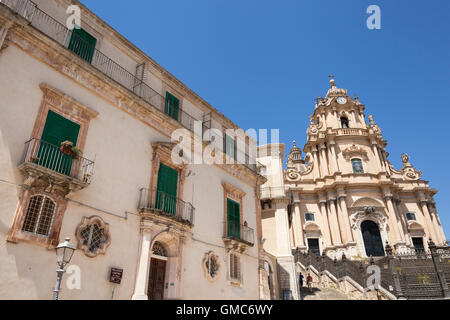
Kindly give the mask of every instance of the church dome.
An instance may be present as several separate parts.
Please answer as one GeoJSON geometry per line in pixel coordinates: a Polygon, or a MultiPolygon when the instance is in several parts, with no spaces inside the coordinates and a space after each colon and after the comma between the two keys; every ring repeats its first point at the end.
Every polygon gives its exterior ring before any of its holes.
{"type": "Polygon", "coordinates": [[[330,81],[331,88],[328,90],[326,98],[332,97],[347,96],[348,91],[346,90],[348,89],[337,88],[335,82],[334,77],[332,76],[330,76],[331,80],[330,81]]]}
{"type": "Polygon", "coordinates": [[[291,149],[289,154],[288,159],[294,162],[302,162],[302,152],[300,148],[298,148],[295,141],[293,141],[293,145],[292,149],[291,149]]]}

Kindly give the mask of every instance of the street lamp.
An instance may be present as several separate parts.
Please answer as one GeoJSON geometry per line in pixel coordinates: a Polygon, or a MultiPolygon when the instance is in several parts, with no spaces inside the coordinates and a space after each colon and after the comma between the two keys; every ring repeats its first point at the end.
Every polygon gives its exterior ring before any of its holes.
{"type": "Polygon", "coordinates": [[[64,268],[70,261],[73,255],[75,250],[75,246],[70,243],[70,238],[66,238],[64,242],[61,243],[57,246],[56,251],[57,262],[59,269],[56,270],[57,274],[57,278],[56,285],[53,291],[54,291],[53,296],[53,300],[58,300],[59,292],[61,291],[60,287],[63,274],[65,272],[64,268]]]}

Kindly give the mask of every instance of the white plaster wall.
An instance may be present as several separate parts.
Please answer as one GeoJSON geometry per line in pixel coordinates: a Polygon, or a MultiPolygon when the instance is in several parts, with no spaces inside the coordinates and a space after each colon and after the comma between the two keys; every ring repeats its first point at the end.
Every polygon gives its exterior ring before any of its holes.
{"type": "MultiPolygon", "coordinates": [[[[118,215],[124,215],[125,211],[136,212],[139,194],[138,189],[149,185],[151,162],[151,142],[168,140],[146,125],[133,118],[74,82],[20,51],[12,45],[0,54],[0,114],[0,178],[18,184],[23,183],[23,175],[16,169],[24,148],[24,143],[29,139],[42,98],[42,93],[39,87],[40,82],[46,82],[99,112],[99,116],[91,121],[87,137],[84,153],[87,158],[95,160],[95,172],[91,186],[68,196],[73,199],[118,215]]],[[[252,187],[216,167],[196,166],[191,169],[195,174],[186,178],[184,200],[193,203],[196,209],[193,235],[198,241],[188,240],[184,252],[184,299],[258,299],[258,276],[256,222],[254,191],[252,187]],[[227,265],[223,261],[220,279],[213,285],[206,283],[201,264],[205,253],[214,249],[221,259],[225,258],[222,238],[223,234],[224,209],[222,181],[228,182],[246,192],[243,202],[244,219],[255,232],[255,247],[249,249],[248,254],[241,257],[243,288],[230,287],[226,282],[227,265]],[[199,283],[205,284],[199,291],[199,283]]],[[[139,243],[139,218],[133,214],[126,220],[75,204],[70,202],[64,216],[60,239],[69,236],[75,241],[74,233],[83,216],[99,215],[109,224],[112,238],[111,245],[104,256],[89,258],[77,251],[71,263],[81,268],[81,290],[69,290],[63,285],[62,299],[109,299],[112,287],[107,280],[110,267],[119,267],[125,269],[122,283],[116,290],[115,299],[130,299],[133,293],[139,243]]],[[[0,299],[47,299],[51,297],[56,273],[55,252],[34,245],[25,243],[13,244],[5,242],[7,232],[12,223],[18,201],[16,186],[0,182],[0,299]]]]}

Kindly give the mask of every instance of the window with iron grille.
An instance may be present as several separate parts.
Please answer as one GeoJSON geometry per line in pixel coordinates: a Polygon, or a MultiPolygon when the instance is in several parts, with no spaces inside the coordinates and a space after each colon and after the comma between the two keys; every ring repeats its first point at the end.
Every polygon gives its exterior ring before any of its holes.
{"type": "Polygon", "coordinates": [[[56,207],[56,203],[51,199],[45,196],[40,195],[36,195],[31,197],[29,201],[24,221],[22,228],[22,231],[29,232],[34,234],[48,237],[50,233],[52,222],[56,207]]]}
{"type": "Polygon", "coordinates": [[[231,254],[230,255],[230,277],[231,281],[236,282],[240,282],[241,280],[240,265],[240,261],[239,256],[233,253],[231,254]]]}
{"type": "Polygon", "coordinates": [[[311,221],[315,221],[315,218],[314,213],[305,213],[305,220],[306,222],[311,221]]]}
{"type": "Polygon", "coordinates": [[[408,212],[407,214],[406,212],[406,219],[409,221],[415,221],[416,219],[415,213],[408,212]]]}
{"type": "Polygon", "coordinates": [[[362,160],[360,159],[352,159],[351,161],[354,173],[364,173],[363,165],[362,164],[362,160]]]}
{"type": "Polygon", "coordinates": [[[109,225],[103,221],[99,216],[95,216],[88,218],[84,216],[82,223],[78,226],[76,231],[76,235],[78,242],[78,249],[83,250],[86,255],[90,257],[94,257],[100,254],[105,254],[106,250],[110,243],[109,225]]]}
{"type": "Polygon", "coordinates": [[[84,241],[83,244],[87,246],[88,250],[93,253],[98,249],[105,240],[103,229],[97,223],[93,223],[93,224],[88,226],[84,229],[81,231],[81,235],[84,241]]]}

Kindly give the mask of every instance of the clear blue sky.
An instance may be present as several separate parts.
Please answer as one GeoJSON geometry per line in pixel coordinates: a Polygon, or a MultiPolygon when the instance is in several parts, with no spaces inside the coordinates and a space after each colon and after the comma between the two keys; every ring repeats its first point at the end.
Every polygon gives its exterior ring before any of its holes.
{"type": "Polygon", "coordinates": [[[408,153],[414,166],[423,171],[423,179],[430,181],[430,186],[439,190],[435,199],[446,234],[450,239],[450,171],[448,167],[450,155],[450,105],[448,95],[450,91],[450,0],[421,1],[403,0],[310,0],[306,1],[218,0],[127,0],[82,0],[84,4],[203,98],[243,128],[280,128],[280,138],[289,148],[294,138],[300,146],[305,142],[309,115],[314,109],[313,99],[326,94],[330,74],[335,74],[337,86],[348,89],[351,96],[357,94],[366,106],[366,115],[373,114],[387,141],[390,160],[397,169],[401,167],[401,152],[408,153]],[[374,3],[381,8],[381,30],[368,30],[366,8],[374,3]]]}

